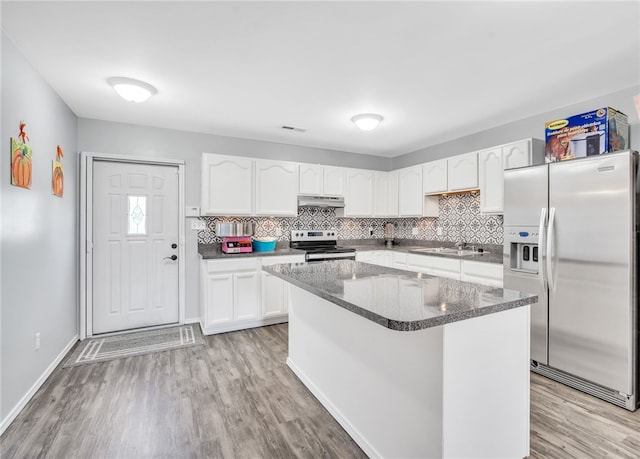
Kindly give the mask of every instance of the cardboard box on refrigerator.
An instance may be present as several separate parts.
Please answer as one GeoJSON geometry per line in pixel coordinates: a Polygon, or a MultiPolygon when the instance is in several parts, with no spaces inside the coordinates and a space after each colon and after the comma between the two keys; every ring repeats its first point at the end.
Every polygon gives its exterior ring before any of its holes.
{"type": "Polygon", "coordinates": [[[626,115],[612,108],[602,108],[563,119],[553,120],[545,124],[545,140],[546,162],[552,162],[606,153],[625,149],[629,147],[629,133],[628,120],[626,115]]]}

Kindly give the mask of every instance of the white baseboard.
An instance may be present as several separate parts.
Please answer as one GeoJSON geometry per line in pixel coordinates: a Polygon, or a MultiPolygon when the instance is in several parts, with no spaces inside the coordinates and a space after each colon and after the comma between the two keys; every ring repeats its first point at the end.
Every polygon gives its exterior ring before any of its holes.
{"type": "Polygon", "coordinates": [[[43,384],[79,339],[79,335],[75,335],[72,339],[63,349],[33,385],[5,418],[0,425],[0,435],[6,430],[43,384]]]}
{"type": "Polygon", "coordinates": [[[360,447],[368,457],[377,458],[383,457],[370,443],[336,407],[324,394],[316,385],[311,382],[289,357],[287,357],[286,364],[314,396],[329,412],[332,416],[344,429],[349,435],[360,447]]]}
{"type": "Polygon", "coordinates": [[[199,323],[200,321],[200,317],[192,317],[194,318],[185,319],[183,323],[186,324],[199,323]]]}

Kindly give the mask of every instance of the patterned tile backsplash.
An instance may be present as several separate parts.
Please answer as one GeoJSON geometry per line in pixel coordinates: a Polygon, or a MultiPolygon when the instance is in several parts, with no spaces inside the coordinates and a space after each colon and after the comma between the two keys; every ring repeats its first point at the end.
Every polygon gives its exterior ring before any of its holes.
{"type": "Polygon", "coordinates": [[[221,242],[221,238],[216,236],[215,227],[217,222],[253,222],[255,226],[255,236],[260,237],[268,236],[277,237],[281,241],[289,240],[290,232],[297,229],[336,229],[340,239],[382,239],[384,235],[384,224],[388,222],[395,223],[395,239],[411,239],[445,241],[454,242],[460,240],[473,244],[503,244],[503,215],[489,215],[485,216],[480,214],[480,196],[478,191],[464,194],[443,196],[439,197],[440,216],[436,218],[429,217],[419,218],[346,218],[336,217],[334,208],[301,207],[297,217],[199,217],[206,223],[207,229],[198,232],[198,243],[210,243],[221,242]],[[437,227],[442,228],[442,236],[437,235],[437,227]],[[412,228],[417,228],[418,235],[412,234],[412,228]],[[277,236],[277,228],[282,232],[277,236]]]}

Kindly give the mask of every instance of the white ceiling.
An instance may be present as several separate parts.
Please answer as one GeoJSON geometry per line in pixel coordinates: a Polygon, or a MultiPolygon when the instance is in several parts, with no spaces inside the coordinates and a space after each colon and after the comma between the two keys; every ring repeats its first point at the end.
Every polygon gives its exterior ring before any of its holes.
{"type": "Polygon", "coordinates": [[[615,2],[483,2],[299,2],[2,2],[2,29],[78,117],[107,120],[392,157],[513,121],[637,85],[640,80],[639,2],[615,2]],[[105,80],[113,75],[141,79],[158,88],[158,93],[145,104],[131,104],[117,97],[105,80]],[[377,130],[363,133],[350,122],[352,114],[375,111],[386,118],[377,130]],[[305,128],[306,132],[283,131],[282,124],[305,128]]]}

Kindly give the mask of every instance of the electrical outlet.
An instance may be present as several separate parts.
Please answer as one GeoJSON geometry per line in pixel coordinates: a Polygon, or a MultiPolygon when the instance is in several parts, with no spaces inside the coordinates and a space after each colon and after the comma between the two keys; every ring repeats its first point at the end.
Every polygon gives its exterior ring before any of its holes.
{"type": "Polygon", "coordinates": [[[194,230],[204,230],[206,229],[206,225],[204,221],[198,219],[194,219],[192,220],[191,221],[191,229],[194,230]]]}
{"type": "Polygon", "coordinates": [[[40,332],[37,332],[35,335],[35,349],[36,351],[40,349],[40,339],[41,337],[40,332]]]}
{"type": "Polygon", "coordinates": [[[412,228],[411,233],[413,235],[418,235],[419,232],[417,227],[413,227],[415,228],[412,228]]]}
{"type": "Polygon", "coordinates": [[[282,235],[282,229],[279,227],[277,227],[275,231],[276,238],[277,237],[283,236],[282,235]]]}
{"type": "Polygon", "coordinates": [[[443,227],[438,226],[436,230],[437,237],[438,236],[442,236],[443,233],[442,228],[443,227]]]}

